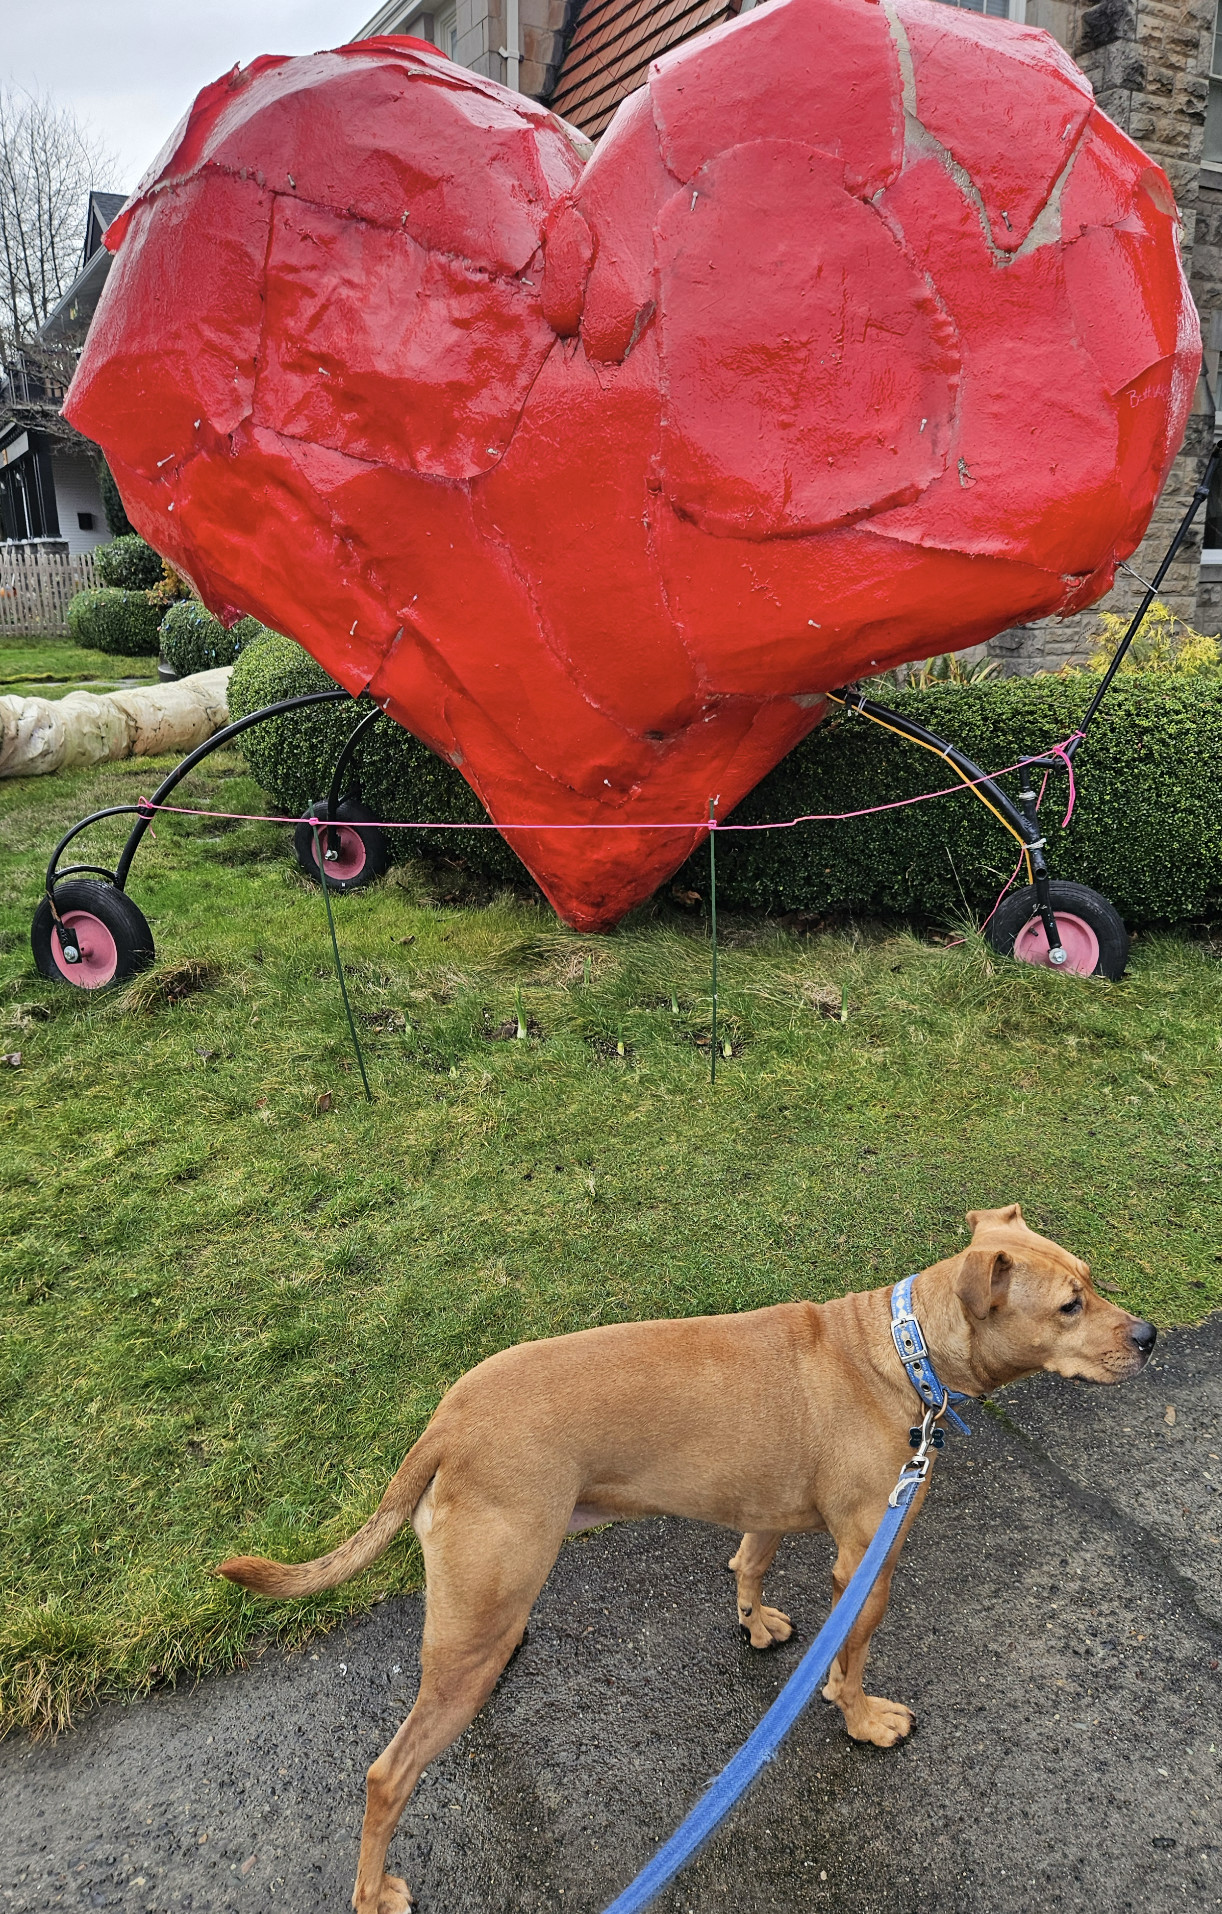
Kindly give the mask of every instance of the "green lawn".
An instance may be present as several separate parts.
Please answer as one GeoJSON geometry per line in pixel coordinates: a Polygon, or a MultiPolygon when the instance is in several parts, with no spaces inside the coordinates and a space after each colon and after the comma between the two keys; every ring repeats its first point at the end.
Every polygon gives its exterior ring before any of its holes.
{"type": "MultiPolygon", "coordinates": [[[[162,767],[139,761],[1,786],[0,1047],[22,1059],[0,1070],[4,1181],[0,1693],[9,1722],[58,1723],[92,1695],[232,1662],[273,1627],[294,1638],[417,1578],[418,1556],[401,1543],[361,1580],[318,1600],[274,1611],[207,1573],[226,1552],[316,1555],[362,1521],[449,1381],[509,1341],[627,1317],[738,1308],[888,1282],[961,1244],[965,1209],[1021,1199],[1029,1219],[1086,1255],[1119,1297],[1163,1324],[1197,1319],[1222,1299],[1217,1122],[1222,1096],[1218,953],[1202,942],[1140,939],[1122,985],[1063,978],[994,960],[976,937],[952,948],[903,933],[798,937],[761,923],[729,923],[721,979],[733,1055],[708,1087],[708,949],[700,916],[645,915],[614,937],[580,941],[523,898],[462,902],[462,874],[410,865],[378,890],[335,902],[376,1100],[363,1102],[330,962],[323,903],[286,858],[287,831],[162,820],[137,861],[132,889],[153,924],[161,964],[200,960],[212,981],[173,1007],[146,983],[125,996],[86,997],[36,980],[25,941],[49,844],[83,811],[150,791],[162,767]],[[846,1020],[811,1005],[818,986],[841,994],[846,1020]],[[534,1035],[516,1040],[518,1007],[534,1035]]],[[[219,809],[264,808],[236,756],[207,766],[188,788],[219,809]]]]}
{"type": "Polygon", "coordinates": [[[35,696],[57,699],[78,688],[100,693],[118,688],[120,683],[130,680],[149,682],[157,680],[157,658],[118,656],[76,646],[70,639],[0,632],[0,695],[35,696]]]}

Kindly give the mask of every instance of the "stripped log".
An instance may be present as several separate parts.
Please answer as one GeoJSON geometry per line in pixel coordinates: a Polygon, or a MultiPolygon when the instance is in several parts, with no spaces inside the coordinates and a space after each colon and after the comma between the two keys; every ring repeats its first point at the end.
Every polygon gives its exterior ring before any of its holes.
{"type": "Polygon", "coordinates": [[[104,694],[76,691],[57,701],[36,697],[0,696],[0,778],[46,775],[68,768],[128,757],[190,751],[228,723],[227,688],[232,666],[225,666],[168,683],[104,694]]]}

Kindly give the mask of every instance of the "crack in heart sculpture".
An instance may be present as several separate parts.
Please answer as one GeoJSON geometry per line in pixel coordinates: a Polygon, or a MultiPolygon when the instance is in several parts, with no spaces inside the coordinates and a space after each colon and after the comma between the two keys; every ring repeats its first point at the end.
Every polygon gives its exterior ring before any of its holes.
{"type": "Polygon", "coordinates": [[[1165,176],[1096,109],[1086,79],[1046,34],[923,0],[776,0],[658,60],[596,150],[545,110],[408,39],[375,39],[303,59],[263,58],[208,87],[106,237],[117,257],[64,411],[105,450],[133,523],[226,615],[245,611],[295,638],[353,694],[363,691],[462,772],[511,841],[563,918],[582,929],[606,928],[673,872],[698,841],[711,796],[726,813],[820,719],[826,689],[897,662],[979,642],[1012,624],[1092,603],[1140,540],[1183,432],[1199,362],[1199,332],[1178,259],[1176,210],[1165,176]]]}

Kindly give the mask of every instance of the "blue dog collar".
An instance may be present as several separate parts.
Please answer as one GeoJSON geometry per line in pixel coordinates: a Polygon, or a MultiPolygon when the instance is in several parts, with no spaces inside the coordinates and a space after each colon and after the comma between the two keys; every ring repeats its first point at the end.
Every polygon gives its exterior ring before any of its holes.
{"type": "Polygon", "coordinates": [[[916,1278],[914,1273],[896,1284],[891,1293],[891,1331],[896,1350],[915,1391],[928,1409],[942,1410],[962,1433],[971,1434],[970,1428],[950,1405],[970,1399],[965,1393],[947,1390],[937,1377],[919,1324],[912,1310],[912,1288],[916,1278]]]}

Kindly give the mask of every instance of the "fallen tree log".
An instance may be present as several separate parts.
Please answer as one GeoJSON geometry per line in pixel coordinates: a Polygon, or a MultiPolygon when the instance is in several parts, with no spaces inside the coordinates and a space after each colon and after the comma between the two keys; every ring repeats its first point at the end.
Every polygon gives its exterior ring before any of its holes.
{"type": "Polygon", "coordinates": [[[69,768],[129,757],[189,751],[229,722],[227,688],[232,666],[225,666],[168,683],[104,694],[76,691],[59,700],[12,696],[0,697],[0,778],[46,775],[69,768]]]}

